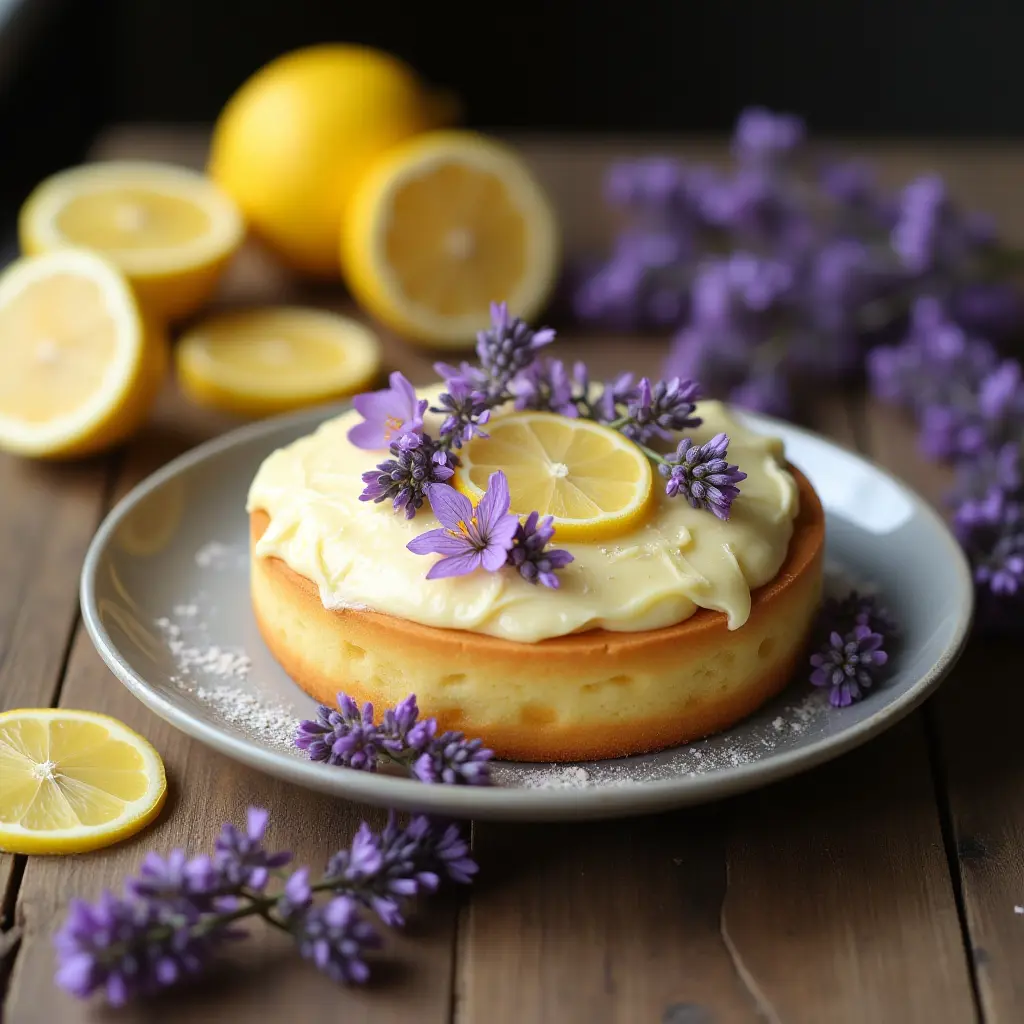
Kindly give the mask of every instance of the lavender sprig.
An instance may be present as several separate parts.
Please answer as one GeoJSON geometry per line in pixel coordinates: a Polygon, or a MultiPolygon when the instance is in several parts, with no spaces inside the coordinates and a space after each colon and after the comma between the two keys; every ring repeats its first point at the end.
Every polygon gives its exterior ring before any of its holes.
{"type": "Polygon", "coordinates": [[[681,440],[674,454],[664,459],[658,466],[659,472],[667,478],[666,493],[669,497],[683,496],[693,508],[704,508],[723,520],[729,520],[732,503],[739,494],[738,483],[746,478],[746,474],[727,462],[729,436],[720,432],[703,445],[695,445],[688,437],[681,440]]]}
{"type": "Polygon", "coordinates": [[[830,703],[835,707],[844,707],[862,699],[866,692],[878,682],[889,659],[885,646],[891,646],[898,637],[899,629],[895,619],[871,596],[861,594],[854,590],[841,599],[831,599],[825,602],[817,626],[819,647],[810,657],[811,668],[810,681],[813,685],[828,688],[830,703]]]}
{"type": "Polygon", "coordinates": [[[321,704],[315,720],[300,721],[295,738],[296,746],[306,751],[311,760],[367,771],[376,771],[381,758],[403,767],[415,779],[427,783],[491,785],[490,762],[495,755],[477,739],[467,739],[461,732],[449,731],[439,734],[436,718],[420,718],[415,696],[411,694],[394,709],[385,711],[379,725],[374,725],[374,706],[368,702],[360,709],[348,695],[338,693],[338,711],[321,704]],[[353,759],[351,750],[359,750],[360,756],[353,759]]]}
{"type": "Polygon", "coordinates": [[[446,482],[453,476],[457,458],[425,434],[407,433],[390,445],[391,458],[380,462],[375,469],[361,474],[365,486],[359,500],[379,502],[391,499],[395,512],[403,510],[407,518],[413,518],[426,499],[426,487],[432,483],[446,482]]]}
{"type": "Polygon", "coordinates": [[[439,825],[420,815],[401,827],[393,813],[379,835],[364,822],[350,846],[331,856],[323,875],[311,883],[309,868],[297,868],[272,892],[266,891],[270,871],[278,870],[291,859],[291,853],[266,851],[263,844],[268,812],[250,807],[245,832],[225,823],[213,857],[188,857],[182,849],[173,850],[165,859],[151,852],[138,877],[127,879],[122,897],[106,891],[93,904],[74,898],[54,939],[57,961],[55,984],[81,999],[100,992],[109,1004],[119,1006],[136,997],[150,995],[205,972],[225,941],[246,936],[236,923],[258,916],[292,936],[301,955],[339,983],[363,983],[370,974],[364,955],[381,944],[377,929],[363,916],[363,907],[372,910],[386,926],[402,927],[405,903],[421,894],[435,891],[444,879],[467,884],[478,869],[455,825],[439,825]]]}

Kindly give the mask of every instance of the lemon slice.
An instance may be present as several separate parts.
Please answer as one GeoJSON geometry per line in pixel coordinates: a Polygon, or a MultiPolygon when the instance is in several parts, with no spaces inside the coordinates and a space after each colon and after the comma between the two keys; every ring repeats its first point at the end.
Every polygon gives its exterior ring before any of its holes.
{"type": "Polygon", "coordinates": [[[158,815],[166,795],[165,769],[158,753],[146,740],[115,719],[97,713],[59,708],[11,710],[0,716],[0,850],[36,854],[77,853],[108,846],[139,831],[158,815]]]}
{"type": "Polygon", "coordinates": [[[381,344],[374,333],[355,320],[319,310],[283,307],[224,313],[205,320],[183,337],[176,351],[176,368],[183,390],[197,402],[244,415],[260,416],[311,405],[361,390],[377,375],[381,360],[381,344]]]}
{"type": "Polygon", "coordinates": [[[556,220],[547,199],[523,161],[509,148],[470,132],[443,131],[423,134],[390,150],[371,166],[352,197],[342,224],[342,267],[354,296],[376,317],[411,340],[448,348],[467,348],[487,319],[491,301],[504,301],[525,320],[538,314],[549,295],[557,273],[559,244],[556,220]]]}
{"type": "Polygon", "coordinates": [[[572,419],[544,412],[525,412],[501,417],[488,424],[489,439],[475,438],[459,453],[461,461],[454,478],[457,488],[476,502],[483,493],[491,473],[501,469],[509,481],[512,512],[523,517],[535,510],[542,516],[553,515],[557,541],[593,541],[621,534],[643,518],[651,501],[653,477],[649,460],[634,444],[620,434],[591,421],[572,419]]]}
{"type": "Polygon", "coordinates": [[[43,181],[27,199],[18,218],[22,249],[30,254],[71,246],[93,249],[105,255],[129,277],[144,307],[154,316],[170,319],[187,315],[198,309],[212,294],[228,262],[241,243],[245,230],[235,203],[202,174],[172,165],[138,162],[107,162],[79,166],[59,173],[43,181]]]}
{"type": "Polygon", "coordinates": [[[141,424],[151,408],[166,373],[168,358],[166,342],[159,330],[145,326],[128,283],[115,267],[94,253],[78,250],[65,250],[15,261],[0,277],[0,447],[35,457],[70,457],[100,451],[124,440],[141,424]]]}

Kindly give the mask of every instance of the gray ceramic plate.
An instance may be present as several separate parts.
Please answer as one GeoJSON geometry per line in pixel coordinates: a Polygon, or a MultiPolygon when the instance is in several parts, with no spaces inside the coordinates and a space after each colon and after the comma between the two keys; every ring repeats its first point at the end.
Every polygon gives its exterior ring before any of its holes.
{"type": "Polygon", "coordinates": [[[726,734],[654,755],[572,765],[498,764],[493,788],[429,786],[385,774],[373,775],[310,762],[290,744],[297,719],[311,716],[315,705],[286,676],[261,643],[248,600],[246,492],[259,463],[269,452],[307,433],[339,406],[251,425],[196,448],[160,470],[121,501],[98,530],[85,562],[80,590],[84,621],[98,651],[116,676],[148,707],[191,736],[248,765],[306,787],[370,803],[461,817],[532,819],[598,818],[657,811],[732,795],[810,768],[853,748],[894,724],[933,691],[961,651],[973,611],[969,570],[953,537],[924,501],[876,467],[817,436],[773,420],[750,416],[752,427],[783,436],[789,458],[809,476],[826,507],[828,573],[833,585],[871,582],[904,625],[905,636],[886,683],[854,707],[834,711],[802,675],[777,701],[726,734]]]}

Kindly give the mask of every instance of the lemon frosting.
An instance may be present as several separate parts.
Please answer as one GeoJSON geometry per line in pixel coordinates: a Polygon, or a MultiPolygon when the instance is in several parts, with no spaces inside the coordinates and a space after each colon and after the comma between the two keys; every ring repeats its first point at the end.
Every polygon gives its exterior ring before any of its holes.
{"type": "MultiPolygon", "coordinates": [[[[798,487],[785,466],[782,440],[754,433],[742,425],[721,402],[703,401],[696,410],[704,423],[685,434],[700,444],[722,430],[730,436],[729,459],[747,473],[727,523],[664,494],[662,478],[656,477],[651,511],[641,524],[602,541],[561,543],[556,533],[553,545],[571,551],[575,561],[560,571],[558,591],[529,583],[511,569],[427,581],[425,575],[436,556],[418,556],[405,549],[411,538],[440,525],[426,504],[412,521],[393,511],[390,502],[361,502],[362,473],[387,456],[353,447],[345,434],[361,418],[354,411],[325,422],[317,431],[269,455],[251,485],[246,509],[266,511],[271,522],[255,548],[256,556],[274,556],[317,585],[325,608],[366,608],[438,628],[466,630],[526,643],[596,628],[625,632],[664,628],[691,617],[699,607],[725,612],[730,630],[742,627],[749,615],[752,590],[772,580],[784,562],[798,509],[798,487]]],[[[424,428],[435,435],[439,418],[428,414],[424,428]]]]}

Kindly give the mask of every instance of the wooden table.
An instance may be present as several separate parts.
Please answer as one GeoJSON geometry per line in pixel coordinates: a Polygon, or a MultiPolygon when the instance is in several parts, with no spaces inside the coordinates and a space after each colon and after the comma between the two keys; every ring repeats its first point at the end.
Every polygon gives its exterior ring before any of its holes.
{"type": "MultiPolygon", "coordinates": [[[[289,952],[276,935],[261,933],[222,971],[196,989],[122,1012],[121,1021],[264,1021],[499,1024],[732,1024],[738,1022],[908,1024],[1015,1023],[1024,1016],[1024,854],[1024,695],[1017,651],[979,643],[971,648],[937,697],[886,736],[816,771],[757,793],[696,810],[603,824],[530,826],[476,823],[472,843],[482,871],[472,890],[440,894],[380,958],[372,984],[364,990],[339,989],[289,952]]],[[[169,387],[152,424],[126,451],[77,465],[40,465],[0,457],[0,709],[57,704],[109,712],[146,734],[167,760],[172,795],[158,822],[133,841],[90,856],[48,859],[0,856],[0,990],[8,1024],[102,1019],[103,1011],[75,1002],[53,988],[50,937],[72,895],[92,897],[133,871],[147,848],[205,847],[222,819],[239,820],[247,803],[271,808],[273,836],[314,866],[349,838],[362,817],[380,822],[380,812],[307,793],[255,773],[190,740],[148,712],[105,669],[80,625],[76,587],[84,551],[103,513],[129,488],[170,457],[231,423],[188,407],[169,387]]],[[[897,146],[867,146],[893,183],[927,167],[943,172],[963,199],[994,211],[1007,235],[1024,242],[1024,148],[897,146]]],[[[601,170],[611,157],[650,146],[523,141],[523,145],[562,213],[570,249],[600,244],[610,229],[597,197],[601,170]]],[[[933,499],[942,491],[943,475],[916,456],[911,429],[897,416],[857,398],[823,401],[814,426],[896,471],[933,499]]],[[[348,304],[336,289],[302,290],[255,253],[245,253],[224,290],[228,301],[304,300],[342,309],[348,304]]],[[[655,373],[666,346],[662,339],[562,337],[562,353],[584,356],[603,373],[619,367],[655,373]]],[[[201,163],[203,133],[126,129],[106,135],[97,152],[201,163]]],[[[429,359],[386,335],[387,360],[416,380],[428,379],[429,359]]],[[[695,158],[722,153],[719,146],[675,146],[695,158]]]]}

